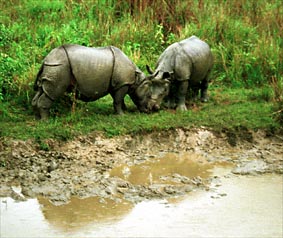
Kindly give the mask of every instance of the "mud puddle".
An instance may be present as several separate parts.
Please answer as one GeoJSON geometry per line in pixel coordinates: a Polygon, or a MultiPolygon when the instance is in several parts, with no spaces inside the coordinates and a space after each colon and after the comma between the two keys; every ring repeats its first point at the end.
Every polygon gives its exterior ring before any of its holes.
{"type": "Polygon", "coordinates": [[[201,178],[207,178],[211,175],[212,164],[208,164],[203,157],[194,153],[190,153],[189,152],[176,154],[177,153],[166,153],[165,155],[158,158],[154,158],[134,163],[123,164],[114,168],[110,172],[110,176],[117,176],[122,179],[126,180],[132,184],[137,185],[169,184],[177,184],[181,182],[185,183],[189,183],[188,179],[201,178]]]}
{"type": "Polygon", "coordinates": [[[133,237],[255,237],[282,237],[283,217],[282,218],[283,186],[281,175],[269,174],[258,176],[239,176],[231,175],[227,169],[222,168],[213,172],[224,174],[217,182],[213,183],[210,191],[198,190],[187,195],[168,199],[144,201],[135,205],[124,200],[116,201],[96,197],[83,199],[72,198],[69,204],[56,206],[44,198],[30,199],[25,202],[16,202],[10,198],[1,198],[1,237],[133,237]]]}

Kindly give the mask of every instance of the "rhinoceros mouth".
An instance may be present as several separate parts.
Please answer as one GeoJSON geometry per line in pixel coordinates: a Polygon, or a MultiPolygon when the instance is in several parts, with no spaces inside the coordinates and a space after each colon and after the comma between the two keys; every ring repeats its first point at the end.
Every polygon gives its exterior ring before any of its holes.
{"type": "Polygon", "coordinates": [[[149,111],[158,111],[160,108],[160,104],[155,100],[151,99],[148,103],[147,108],[149,111]]]}
{"type": "Polygon", "coordinates": [[[139,106],[138,108],[140,112],[145,113],[149,113],[149,111],[148,107],[144,106],[139,106]]]}

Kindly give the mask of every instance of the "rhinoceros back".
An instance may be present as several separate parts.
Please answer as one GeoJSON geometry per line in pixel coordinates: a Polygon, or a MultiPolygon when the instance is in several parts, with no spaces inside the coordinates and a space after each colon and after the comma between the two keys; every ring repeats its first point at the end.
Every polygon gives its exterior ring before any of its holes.
{"type": "Polygon", "coordinates": [[[205,77],[212,66],[213,61],[211,52],[209,46],[204,42],[195,36],[191,37],[176,43],[174,43],[167,47],[165,51],[161,55],[158,60],[156,70],[155,72],[159,71],[166,72],[174,72],[174,78],[179,81],[183,81],[190,80],[192,83],[201,81],[205,77]]]}
{"type": "Polygon", "coordinates": [[[211,70],[213,62],[213,58],[212,55],[209,45],[195,36],[186,39],[179,42],[179,44],[181,48],[187,55],[192,63],[192,71],[190,76],[190,80],[193,81],[198,81],[204,78],[207,74],[209,70],[211,70]]]}
{"type": "Polygon", "coordinates": [[[111,48],[115,58],[115,60],[112,78],[112,88],[115,90],[125,85],[131,85],[135,83],[135,73],[138,69],[134,63],[119,49],[115,47],[111,46],[111,48]]]}
{"type": "Polygon", "coordinates": [[[86,97],[95,100],[107,94],[111,91],[114,91],[126,84],[134,84],[135,67],[131,61],[117,48],[112,46],[108,47],[99,47],[95,48],[76,45],[67,45],[66,49],[68,53],[72,71],[77,83],[78,90],[86,97]]]}
{"type": "Polygon", "coordinates": [[[97,99],[107,94],[109,89],[111,77],[112,77],[113,63],[113,56],[111,52],[106,48],[94,48],[77,45],[66,45],[65,48],[68,54],[72,72],[74,76],[76,83],[77,90],[85,97],[93,100],[97,99]]]}

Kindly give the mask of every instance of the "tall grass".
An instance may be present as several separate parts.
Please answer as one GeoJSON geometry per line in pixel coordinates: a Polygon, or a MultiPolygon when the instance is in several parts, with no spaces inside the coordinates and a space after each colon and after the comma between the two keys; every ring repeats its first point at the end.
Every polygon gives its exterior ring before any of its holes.
{"type": "Polygon", "coordinates": [[[66,43],[75,43],[90,46],[97,46],[114,45],[122,49],[137,65],[143,69],[145,64],[154,65],[159,55],[169,44],[193,35],[198,36],[209,43],[212,48],[215,59],[215,64],[212,75],[213,84],[222,84],[234,87],[255,87],[273,83],[282,84],[283,66],[282,62],[283,30],[283,7],[280,0],[232,0],[228,1],[222,0],[209,1],[203,0],[159,0],[155,1],[147,0],[95,0],[91,1],[71,0],[47,0],[43,1],[25,0],[0,0],[1,9],[0,20],[0,101],[19,100],[28,106],[33,93],[31,87],[40,64],[51,49],[66,43]]]}

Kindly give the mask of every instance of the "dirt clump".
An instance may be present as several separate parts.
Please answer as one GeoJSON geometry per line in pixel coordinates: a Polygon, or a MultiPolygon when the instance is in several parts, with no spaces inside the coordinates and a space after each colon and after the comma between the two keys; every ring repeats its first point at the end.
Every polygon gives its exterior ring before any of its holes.
{"type": "Polygon", "coordinates": [[[183,128],[138,135],[128,135],[109,138],[100,133],[95,133],[78,137],[74,140],[65,142],[53,140],[44,141],[47,149],[42,149],[32,140],[25,141],[15,140],[1,140],[0,145],[0,181],[1,185],[0,196],[10,196],[18,200],[24,200],[28,198],[41,196],[47,198],[55,204],[63,204],[68,202],[72,196],[83,198],[94,196],[116,200],[125,199],[134,203],[147,199],[164,198],[182,195],[196,189],[210,189],[210,185],[216,178],[212,171],[214,166],[228,166],[231,171],[231,176],[236,176],[249,174],[256,175],[264,173],[282,173],[283,153],[282,138],[268,136],[262,131],[245,131],[242,137],[238,134],[220,133],[214,133],[206,128],[190,129],[183,128]],[[198,172],[200,174],[188,173],[190,169],[198,172]],[[165,175],[159,171],[166,171],[165,175]],[[188,171],[184,168],[188,165],[188,171]]]}

